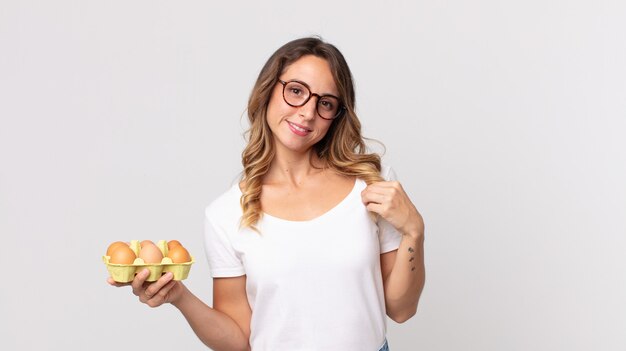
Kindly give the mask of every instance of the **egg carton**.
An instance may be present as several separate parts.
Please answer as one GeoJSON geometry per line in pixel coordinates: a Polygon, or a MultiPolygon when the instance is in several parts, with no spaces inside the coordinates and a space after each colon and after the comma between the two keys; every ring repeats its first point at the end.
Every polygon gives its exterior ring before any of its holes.
{"type": "MultiPolygon", "coordinates": [[[[195,261],[194,255],[190,255],[192,261],[184,263],[173,263],[169,257],[166,257],[168,253],[167,240],[159,240],[156,245],[160,250],[164,256],[160,264],[146,264],[142,258],[137,257],[132,264],[117,264],[109,262],[110,256],[105,255],[101,258],[105,264],[110,275],[114,281],[122,283],[131,282],[137,273],[141,272],[145,268],[149,269],[150,273],[146,281],[156,281],[164,274],[168,272],[173,272],[173,280],[183,280],[187,278],[192,265],[195,261]]],[[[129,246],[136,256],[139,256],[140,244],[139,240],[131,240],[129,246]]]]}

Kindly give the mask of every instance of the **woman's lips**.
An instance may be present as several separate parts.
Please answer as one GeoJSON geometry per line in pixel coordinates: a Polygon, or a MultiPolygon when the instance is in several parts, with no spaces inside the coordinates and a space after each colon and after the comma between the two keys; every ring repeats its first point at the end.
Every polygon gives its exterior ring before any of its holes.
{"type": "Polygon", "coordinates": [[[287,121],[288,124],[291,131],[297,135],[301,136],[305,136],[309,134],[311,131],[311,130],[307,128],[297,124],[287,121]]]}

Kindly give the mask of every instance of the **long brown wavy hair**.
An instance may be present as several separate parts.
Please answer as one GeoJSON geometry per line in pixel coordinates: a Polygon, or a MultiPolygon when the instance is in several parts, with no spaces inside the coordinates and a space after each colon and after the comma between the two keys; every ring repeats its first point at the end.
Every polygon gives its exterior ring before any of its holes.
{"type": "Polygon", "coordinates": [[[263,178],[269,169],[275,153],[273,136],[266,119],[266,115],[272,91],[280,76],[287,67],[305,55],[312,55],[327,60],[345,110],[340,117],[334,119],[325,137],[314,145],[314,150],[321,161],[328,167],[345,176],[355,176],[362,179],[368,184],[382,180],[380,175],[381,167],[380,155],[373,153],[368,153],[364,139],[361,134],[361,125],[355,111],[355,93],[352,75],[343,55],[336,47],[316,37],[308,37],[291,41],[279,48],[268,60],[260,72],[249,99],[247,108],[250,127],[246,132],[247,145],[242,153],[243,174],[241,179],[243,183],[240,202],[243,212],[240,225],[243,228],[248,227],[257,230],[255,226],[262,214],[260,199],[263,178]]]}

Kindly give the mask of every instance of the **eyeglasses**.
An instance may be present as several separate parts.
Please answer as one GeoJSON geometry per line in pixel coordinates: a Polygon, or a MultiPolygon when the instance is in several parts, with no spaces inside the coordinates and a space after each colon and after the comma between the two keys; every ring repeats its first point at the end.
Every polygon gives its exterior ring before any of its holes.
{"type": "Polygon", "coordinates": [[[318,99],[316,106],[317,114],[322,118],[328,120],[332,120],[341,116],[345,109],[341,104],[338,97],[331,95],[320,95],[312,92],[307,84],[303,82],[295,80],[288,81],[286,82],[279,79],[278,81],[283,85],[283,97],[285,102],[292,107],[300,107],[305,105],[310,100],[312,96],[316,96],[318,99]]]}

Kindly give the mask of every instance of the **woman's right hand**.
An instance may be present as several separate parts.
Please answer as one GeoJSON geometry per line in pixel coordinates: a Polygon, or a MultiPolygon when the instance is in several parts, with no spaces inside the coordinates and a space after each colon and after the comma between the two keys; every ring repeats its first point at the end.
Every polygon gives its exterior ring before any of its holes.
{"type": "Polygon", "coordinates": [[[156,282],[145,282],[149,275],[149,270],[146,268],[136,275],[132,282],[128,283],[121,283],[115,282],[110,276],[107,281],[110,285],[118,287],[131,285],[133,294],[137,296],[140,302],[144,303],[151,307],[157,307],[165,303],[174,303],[181,297],[184,289],[182,282],[173,280],[173,274],[169,272],[160,277],[156,282]]]}

